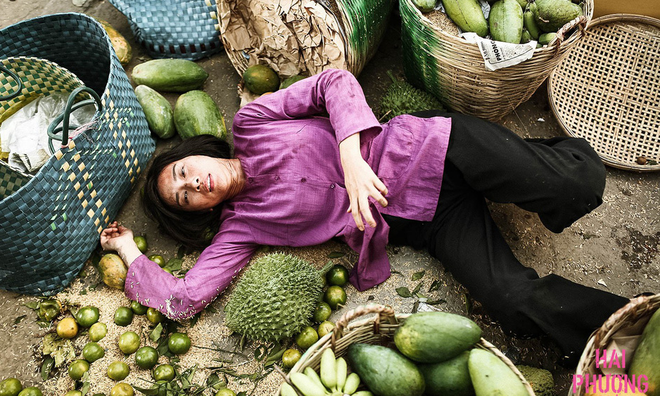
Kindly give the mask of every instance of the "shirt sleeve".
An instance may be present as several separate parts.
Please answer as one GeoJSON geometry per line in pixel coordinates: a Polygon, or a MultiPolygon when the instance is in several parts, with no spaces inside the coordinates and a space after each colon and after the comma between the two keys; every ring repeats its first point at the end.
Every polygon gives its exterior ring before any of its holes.
{"type": "Polygon", "coordinates": [[[349,277],[349,281],[357,290],[362,291],[366,290],[383,282],[388,279],[391,273],[389,259],[386,252],[386,246],[388,242],[389,227],[372,202],[370,208],[376,222],[377,226],[373,227],[367,226],[364,231],[358,230],[354,222],[349,222],[342,236],[345,242],[355,251],[359,253],[359,258],[357,263],[352,270],[349,277]]]}
{"type": "Polygon", "coordinates": [[[320,73],[295,83],[289,87],[261,97],[240,109],[236,114],[233,121],[233,128],[245,131],[271,121],[297,119],[327,113],[335,133],[336,139],[338,144],[352,134],[360,133],[362,144],[368,143],[381,132],[382,128],[366,101],[364,93],[355,76],[346,70],[334,69],[328,69],[320,73]]]}
{"type": "Polygon", "coordinates": [[[189,318],[206,307],[230,284],[232,280],[247,263],[257,248],[255,244],[224,242],[220,233],[211,245],[203,251],[193,268],[186,273],[185,277],[180,279],[164,271],[155,263],[147,259],[145,255],[139,256],[129,267],[124,289],[126,297],[149,307],[155,308],[171,319],[178,320],[189,318]]]}

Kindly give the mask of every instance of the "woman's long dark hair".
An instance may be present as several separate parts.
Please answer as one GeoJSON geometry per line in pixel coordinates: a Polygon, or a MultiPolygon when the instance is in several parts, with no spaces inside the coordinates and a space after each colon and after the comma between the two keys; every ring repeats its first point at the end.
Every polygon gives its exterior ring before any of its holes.
{"type": "Polygon", "coordinates": [[[143,197],[143,207],[148,215],[157,221],[162,230],[170,236],[187,247],[199,249],[205,247],[210,241],[210,237],[218,230],[221,211],[218,206],[212,211],[195,212],[178,210],[166,204],[160,195],[158,189],[158,177],[166,166],[185,157],[198,155],[216,158],[231,158],[231,147],[226,141],[211,135],[200,135],[184,140],[172,149],[155,157],[147,174],[143,197]]]}

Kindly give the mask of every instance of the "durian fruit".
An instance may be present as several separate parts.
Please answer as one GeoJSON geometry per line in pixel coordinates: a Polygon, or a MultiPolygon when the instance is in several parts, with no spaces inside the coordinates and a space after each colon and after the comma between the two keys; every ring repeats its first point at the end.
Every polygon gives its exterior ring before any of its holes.
{"type": "Polygon", "coordinates": [[[302,259],[284,253],[271,253],[256,259],[245,272],[236,285],[225,308],[225,325],[230,329],[252,340],[267,341],[278,341],[286,337],[291,337],[310,324],[315,309],[321,297],[324,275],[331,263],[320,271],[302,259]]]}
{"type": "Polygon", "coordinates": [[[405,81],[397,79],[389,70],[388,73],[393,82],[381,99],[380,106],[381,121],[387,121],[396,116],[403,114],[409,114],[420,111],[429,110],[444,110],[443,106],[437,98],[431,94],[415,87],[405,81]]]}

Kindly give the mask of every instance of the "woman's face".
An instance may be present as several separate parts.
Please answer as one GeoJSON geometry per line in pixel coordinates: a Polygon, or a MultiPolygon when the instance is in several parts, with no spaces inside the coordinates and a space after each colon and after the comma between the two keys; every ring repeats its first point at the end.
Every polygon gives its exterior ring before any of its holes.
{"type": "Polygon", "coordinates": [[[163,169],[158,178],[158,190],[165,203],[174,208],[186,211],[197,211],[208,210],[216,206],[226,199],[232,180],[231,174],[228,167],[224,165],[221,159],[204,156],[189,156],[168,165],[163,169]]]}

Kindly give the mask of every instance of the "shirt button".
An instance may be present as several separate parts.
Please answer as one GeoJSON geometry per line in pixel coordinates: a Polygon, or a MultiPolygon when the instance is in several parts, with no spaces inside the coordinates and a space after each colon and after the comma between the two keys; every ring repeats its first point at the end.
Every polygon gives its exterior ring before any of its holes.
{"type": "Polygon", "coordinates": [[[248,177],[248,182],[252,183],[253,182],[253,178],[252,177],[248,177]]]}
{"type": "Polygon", "coordinates": [[[301,182],[303,182],[303,183],[307,181],[306,178],[301,178],[301,182]]]}
{"type": "Polygon", "coordinates": [[[334,183],[330,185],[330,188],[333,189],[335,188],[335,184],[334,183]]]}
{"type": "Polygon", "coordinates": [[[279,180],[280,179],[279,176],[275,176],[275,180],[279,180]]]}

